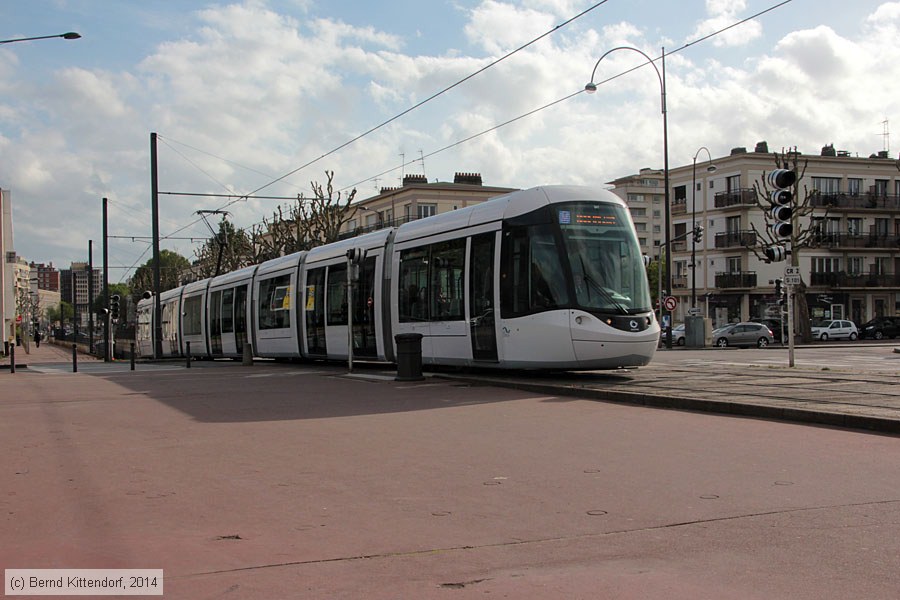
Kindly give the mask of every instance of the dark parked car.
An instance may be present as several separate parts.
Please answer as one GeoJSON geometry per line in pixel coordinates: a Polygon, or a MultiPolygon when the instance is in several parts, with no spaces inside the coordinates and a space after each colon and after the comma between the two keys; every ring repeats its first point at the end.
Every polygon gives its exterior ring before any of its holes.
{"type": "Polygon", "coordinates": [[[900,317],[877,317],[865,323],[860,329],[859,334],[861,338],[867,338],[879,340],[888,337],[892,339],[900,335],[900,317]]]}

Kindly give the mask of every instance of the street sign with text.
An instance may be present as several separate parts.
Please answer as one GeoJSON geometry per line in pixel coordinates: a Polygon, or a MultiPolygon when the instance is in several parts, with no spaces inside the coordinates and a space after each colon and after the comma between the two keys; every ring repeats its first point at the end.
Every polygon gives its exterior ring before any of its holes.
{"type": "Polygon", "coordinates": [[[784,280],[785,285],[801,285],[801,279],[800,275],[785,275],[784,280]]]}
{"type": "Polygon", "coordinates": [[[800,276],[800,267],[788,266],[789,267],[785,267],[784,274],[786,276],[800,276]]]}

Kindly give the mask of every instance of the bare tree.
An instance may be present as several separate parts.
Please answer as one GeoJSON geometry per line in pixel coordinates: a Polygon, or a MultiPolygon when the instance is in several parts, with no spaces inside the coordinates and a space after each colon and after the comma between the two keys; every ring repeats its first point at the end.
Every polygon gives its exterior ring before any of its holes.
{"type": "MultiPolygon", "coordinates": [[[[825,218],[828,213],[828,206],[823,206],[821,215],[816,214],[818,209],[813,199],[819,197],[819,192],[803,184],[801,193],[801,183],[805,175],[808,163],[806,159],[801,160],[801,154],[795,149],[774,154],[775,169],[792,170],[797,176],[791,190],[793,195],[792,208],[789,265],[798,267],[802,249],[817,247],[821,238],[821,233],[815,222],[818,217],[825,218]]],[[[770,200],[773,190],[769,186],[767,172],[763,172],[762,177],[753,186],[756,196],[756,204],[765,214],[766,230],[760,233],[755,224],[750,224],[755,234],[755,244],[748,247],[760,260],[767,263],[773,262],[765,251],[770,248],[783,247],[785,240],[776,238],[771,227],[773,220],[768,212],[772,205],[770,200]]],[[[794,286],[795,300],[795,325],[803,341],[809,343],[812,339],[808,304],[806,298],[807,283],[801,279],[801,285],[794,286]]]]}
{"type": "Polygon", "coordinates": [[[279,207],[269,219],[264,219],[262,224],[254,227],[250,235],[255,254],[255,260],[259,262],[333,242],[338,239],[341,227],[355,215],[357,209],[349,207],[358,190],[354,189],[344,196],[341,191],[335,191],[333,184],[334,171],[326,171],[327,183],[324,187],[319,182],[311,181],[312,197],[298,196],[294,204],[286,207],[279,207]]]}
{"type": "Polygon", "coordinates": [[[255,256],[251,238],[244,229],[237,229],[224,217],[220,222],[218,232],[195,251],[196,262],[194,267],[200,278],[212,277],[218,274],[230,272],[255,263],[255,256]]]}

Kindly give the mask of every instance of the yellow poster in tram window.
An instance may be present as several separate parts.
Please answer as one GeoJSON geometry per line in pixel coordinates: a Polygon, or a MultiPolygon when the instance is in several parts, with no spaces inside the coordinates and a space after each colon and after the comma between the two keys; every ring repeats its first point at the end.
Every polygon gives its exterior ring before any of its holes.
{"type": "Polygon", "coordinates": [[[315,311],[315,296],[316,286],[312,285],[308,285],[306,292],[306,302],[305,311],[315,311]]]}
{"type": "Polygon", "coordinates": [[[292,286],[286,286],[286,292],[282,301],[282,310],[290,310],[291,306],[292,286]]]}

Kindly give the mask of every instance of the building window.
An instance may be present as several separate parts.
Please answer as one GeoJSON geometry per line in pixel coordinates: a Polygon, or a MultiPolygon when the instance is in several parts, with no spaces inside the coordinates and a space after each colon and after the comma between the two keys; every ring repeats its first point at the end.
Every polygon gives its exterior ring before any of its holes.
{"type": "Polygon", "coordinates": [[[877,179],[875,180],[874,191],[875,195],[879,197],[883,197],[887,195],[888,185],[888,180],[877,179]]]}
{"type": "Polygon", "coordinates": [[[727,272],[734,274],[742,272],[742,262],[741,257],[726,257],[727,268],[727,272]]]}
{"type": "Polygon", "coordinates": [[[436,214],[436,204],[422,204],[418,204],[417,213],[419,219],[427,218],[436,214]]]}
{"type": "Polygon", "coordinates": [[[654,195],[653,198],[653,202],[656,204],[660,204],[662,201],[663,197],[659,195],[654,195]]]}
{"type": "Polygon", "coordinates": [[[683,186],[678,186],[674,187],[674,199],[677,204],[680,200],[682,203],[686,201],[686,185],[681,185],[683,186]]]}
{"type": "Polygon", "coordinates": [[[837,177],[812,177],[812,181],[813,189],[821,194],[836,194],[840,192],[840,186],[841,178],[837,177]]]}
{"type": "Polygon", "coordinates": [[[858,275],[863,273],[864,269],[864,263],[865,259],[862,257],[848,257],[848,274],[853,275],[858,275]]]}
{"type": "Polygon", "coordinates": [[[857,236],[861,235],[862,231],[862,224],[863,218],[848,217],[847,233],[852,236],[857,236]]]}
{"type": "Polygon", "coordinates": [[[652,212],[654,218],[660,218],[661,216],[661,211],[659,210],[653,210],[653,214],[652,212]]]}
{"type": "Polygon", "coordinates": [[[646,209],[644,208],[630,208],[630,211],[633,217],[645,217],[646,215],[646,209]]]}
{"type": "Polygon", "coordinates": [[[740,175],[734,175],[726,178],[726,191],[730,192],[734,191],[739,190],[741,186],[740,175]]]}
{"type": "Polygon", "coordinates": [[[730,233],[735,233],[741,230],[741,216],[732,216],[726,218],[726,231],[730,233]]]}
{"type": "Polygon", "coordinates": [[[648,224],[640,222],[642,223],[635,223],[635,227],[636,231],[643,232],[647,231],[647,225],[648,224]]]}
{"type": "Polygon", "coordinates": [[[835,257],[814,257],[812,261],[812,271],[818,273],[835,273],[840,271],[840,259],[835,257]]]}
{"type": "Polygon", "coordinates": [[[654,179],[641,179],[640,184],[641,186],[646,187],[658,187],[659,185],[659,181],[654,179]]]}
{"type": "Polygon", "coordinates": [[[629,193],[631,194],[627,194],[627,201],[628,203],[632,203],[643,202],[644,200],[644,196],[640,194],[633,194],[629,193]]]}
{"type": "Polygon", "coordinates": [[[862,178],[848,178],[848,194],[852,196],[858,196],[861,194],[862,184],[862,178]]]}
{"type": "Polygon", "coordinates": [[[660,233],[661,231],[661,226],[659,225],[653,225],[653,233],[660,233]]]}

